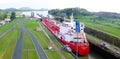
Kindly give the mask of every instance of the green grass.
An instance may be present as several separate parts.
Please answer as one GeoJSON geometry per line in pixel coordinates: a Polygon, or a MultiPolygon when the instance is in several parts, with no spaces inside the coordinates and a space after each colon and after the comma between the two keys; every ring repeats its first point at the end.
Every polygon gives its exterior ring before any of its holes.
{"type": "MultiPolygon", "coordinates": [[[[23,20],[21,19],[23,18],[17,18],[19,23],[13,28],[14,29],[10,31],[5,35],[1,38],[0,39],[0,59],[11,59],[14,52],[14,51],[16,44],[18,37],[19,39],[20,33],[20,28],[23,20]]],[[[14,21],[13,20],[13,22],[14,22],[14,21]]],[[[7,25],[7,24],[6,23],[6,25],[7,25]]]]}
{"type": "Polygon", "coordinates": [[[61,58],[55,50],[55,49],[52,51],[51,51],[47,49],[50,42],[49,41],[45,36],[43,32],[42,31],[38,31],[34,30],[37,29],[35,28],[39,26],[38,22],[37,22],[34,20],[29,20],[27,24],[26,23],[26,28],[30,30],[35,36],[38,40],[40,45],[41,45],[44,50],[46,53],[49,59],[61,59],[61,58]],[[43,42],[44,42],[44,43],[43,44],[43,42]],[[53,56],[53,54],[54,54],[54,55],[53,56]]]}
{"type": "MultiPolygon", "coordinates": [[[[37,29],[35,28],[39,26],[38,22],[37,22],[34,20],[29,20],[27,24],[26,23],[26,28],[27,28],[35,35],[39,42],[39,45],[40,43],[42,47],[46,53],[49,59],[62,59],[62,58],[58,53],[55,48],[51,51],[49,49],[48,51],[48,46],[50,43],[50,41],[48,40],[43,32],[44,31],[38,31],[34,30],[37,29]],[[32,28],[31,29],[31,27],[32,27],[32,28]]],[[[54,42],[57,47],[57,48],[61,49],[62,47],[56,40],[49,32],[47,32],[50,37],[54,42]]],[[[66,59],[73,59],[73,57],[68,53],[64,51],[61,51],[63,55],[64,55],[66,59]]],[[[46,31],[47,31],[47,30],[46,29],[46,31]]]]}
{"type": "Polygon", "coordinates": [[[84,26],[87,26],[97,30],[102,31],[109,34],[120,38],[120,32],[119,34],[120,30],[120,26],[116,24],[112,23],[112,21],[117,22],[119,22],[120,20],[120,19],[104,18],[105,19],[95,19],[95,21],[91,21],[91,18],[93,17],[89,16],[91,17],[87,16],[83,16],[80,18],[78,19],[86,25],[84,26]]]}
{"type": "Polygon", "coordinates": [[[73,59],[73,58],[70,54],[63,50],[62,49],[62,45],[59,43],[58,42],[54,36],[45,28],[44,29],[50,37],[54,43],[57,47],[57,48],[61,49],[62,54],[64,55],[66,59],[73,59]]]}
{"type": "Polygon", "coordinates": [[[11,58],[13,54],[16,43],[17,40],[20,33],[18,32],[20,31],[13,29],[15,30],[12,30],[6,34],[6,35],[1,38],[0,37],[1,42],[0,40],[1,44],[0,42],[0,49],[1,47],[0,52],[0,59],[11,59],[11,58]]]}
{"type": "Polygon", "coordinates": [[[27,24],[26,23],[26,28],[32,29],[36,29],[37,25],[38,26],[40,25],[36,22],[38,21],[33,20],[29,20],[27,24]]]}
{"type": "Polygon", "coordinates": [[[59,43],[58,42],[54,36],[45,28],[44,29],[50,37],[57,47],[57,48],[61,49],[62,54],[64,55],[66,59],[73,59],[73,57],[67,52],[63,50],[62,49],[62,45],[59,43]]]}
{"type": "Polygon", "coordinates": [[[16,18],[16,19],[9,23],[7,23],[4,25],[0,26],[0,34],[1,34],[10,28],[15,24],[15,21],[19,21],[17,22],[21,24],[23,22],[23,18],[19,17],[16,18]]]}
{"type": "Polygon", "coordinates": [[[48,50],[48,46],[50,43],[51,42],[47,39],[42,31],[37,32],[33,30],[30,30],[36,37],[38,40],[40,45],[41,44],[42,47],[46,53],[49,59],[62,59],[60,55],[59,55],[55,49],[53,49],[53,51],[48,50]]]}
{"type": "MultiPolygon", "coordinates": [[[[61,44],[57,42],[56,38],[45,28],[45,30],[50,37],[53,41],[57,47],[57,48],[62,49],[62,48],[61,44]]],[[[68,52],[61,50],[62,54],[64,55],[66,59],[73,59],[73,58],[68,52]]]]}
{"type": "Polygon", "coordinates": [[[0,26],[0,34],[4,32],[12,26],[14,25],[14,21],[13,21],[9,23],[7,23],[4,25],[0,26]]]}
{"type": "MultiPolygon", "coordinates": [[[[18,37],[19,39],[20,33],[20,29],[22,21],[21,23],[17,24],[14,28],[13,30],[9,31],[6,35],[1,38],[0,39],[0,59],[11,59],[14,52],[15,47],[18,37]]],[[[23,19],[21,18],[16,18],[19,19],[18,22],[19,22],[20,19],[23,19]]],[[[13,20],[13,22],[14,22],[14,21],[13,20]]],[[[7,25],[7,24],[6,23],[6,25],[7,25]]]]}
{"type": "Polygon", "coordinates": [[[32,59],[38,59],[38,56],[32,41],[30,37],[30,35],[29,37],[27,33],[24,33],[25,37],[24,35],[23,41],[22,52],[22,59],[27,59],[25,58],[32,59]]]}
{"type": "Polygon", "coordinates": [[[95,29],[100,30],[101,30],[112,35],[120,37],[120,32],[119,34],[120,30],[116,28],[114,28],[111,26],[107,26],[100,24],[95,24],[87,23],[87,25],[95,29]]]}

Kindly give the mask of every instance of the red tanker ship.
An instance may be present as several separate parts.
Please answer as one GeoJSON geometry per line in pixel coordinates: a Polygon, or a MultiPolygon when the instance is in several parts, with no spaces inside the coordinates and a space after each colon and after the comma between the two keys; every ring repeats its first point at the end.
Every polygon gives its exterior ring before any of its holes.
{"type": "Polygon", "coordinates": [[[89,48],[89,43],[86,38],[86,36],[84,32],[84,24],[79,24],[79,22],[77,21],[73,21],[71,18],[71,22],[65,22],[57,24],[56,23],[55,21],[47,18],[44,18],[42,21],[42,22],[49,31],[51,31],[52,34],[56,37],[57,37],[58,40],[63,44],[69,47],[72,51],[73,52],[75,53],[78,52],[78,54],[84,56],[89,54],[89,50],[90,46],[89,48]],[[77,29],[79,30],[76,30],[77,29]]]}

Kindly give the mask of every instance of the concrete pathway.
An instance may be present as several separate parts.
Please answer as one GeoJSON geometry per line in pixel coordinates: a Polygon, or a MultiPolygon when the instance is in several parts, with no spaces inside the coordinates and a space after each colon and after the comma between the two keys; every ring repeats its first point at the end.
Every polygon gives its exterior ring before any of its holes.
{"type": "Polygon", "coordinates": [[[26,31],[30,36],[34,45],[35,48],[38,55],[39,59],[48,59],[44,51],[41,46],[38,42],[34,35],[29,31],[27,29],[26,31]]]}
{"type": "MultiPolygon", "coordinates": [[[[15,49],[13,54],[12,59],[21,59],[22,57],[22,42],[24,35],[24,30],[25,30],[24,26],[27,21],[25,19],[22,25],[21,24],[21,28],[20,31],[21,29],[20,33],[20,37],[17,41],[15,49]]],[[[16,21],[16,23],[17,23],[17,22],[16,21]]]]}
{"type": "Polygon", "coordinates": [[[12,55],[12,59],[21,59],[22,55],[22,42],[24,35],[24,27],[22,26],[21,28],[20,37],[17,42],[16,45],[13,56],[12,55]]]}

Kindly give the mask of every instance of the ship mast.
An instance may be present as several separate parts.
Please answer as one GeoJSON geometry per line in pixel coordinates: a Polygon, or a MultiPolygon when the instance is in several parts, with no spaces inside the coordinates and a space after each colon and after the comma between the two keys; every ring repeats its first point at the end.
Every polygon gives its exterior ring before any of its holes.
{"type": "Polygon", "coordinates": [[[70,17],[71,27],[74,27],[73,18],[74,17],[72,12],[70,17]]]}
{"type": "MultiPolygon", "coordinates": [[[[80,31],[80,25],[78,20],[76,20],[75,23],[76,27],[75,28],[77,33],[77,37],[78,39],[78,34],[80,31]]],[[[76,47],[76,55],[75,59],[78,59],[78,40],[77,38],[76,47]]],[[[70,18],[71,26],[74,27],[73,18],[73,13],[71,13],[70,18]]]]}
{"type": "Polygon", "coordinates": [[[70,21],[72,24],[73,20],[73,12],[70,17],[70,21]]]}
{"type": "Polygon", "coordinates": [[[76,20],[76,27],[77,37],[76,48],[76,59],[78,59],[78,35],[80,32],[80,25],[79,20],[76,20]]]}

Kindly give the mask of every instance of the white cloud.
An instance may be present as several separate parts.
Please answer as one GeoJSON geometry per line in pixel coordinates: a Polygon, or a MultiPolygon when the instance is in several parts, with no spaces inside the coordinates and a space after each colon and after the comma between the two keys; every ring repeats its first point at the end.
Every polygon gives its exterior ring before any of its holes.
{"type": "Polygon", "coordinates": [[[90,11],[107,11],[116,12],[120,12],[120,7],[119,9],[120,4],[120,0],[1,0],[0,3],[0,8],[5,8],[14,7],[18,8],[22,7],[26,6],[24,7],[29,7],[38,9],[43,8],[51,8],[49,9],[56,8],[60,8],[60,9],[72,7],[79,7],[84,8],[90,11]]]}
{"type": "Polygon", "coordinates": [[[23,1],[25,0],[0,0],[0,3],[10,3],[23,1]]]}

